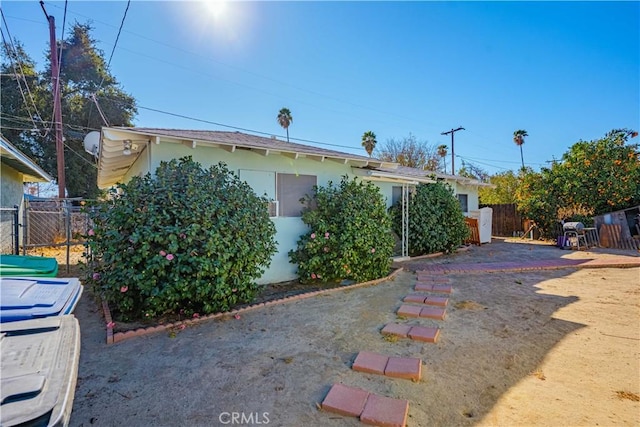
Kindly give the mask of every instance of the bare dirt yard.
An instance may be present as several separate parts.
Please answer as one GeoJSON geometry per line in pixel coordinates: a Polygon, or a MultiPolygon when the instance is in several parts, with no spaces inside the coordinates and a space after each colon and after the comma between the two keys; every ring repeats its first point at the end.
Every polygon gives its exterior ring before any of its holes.
{"type": "Polygon", "coordinates": [[[397,318],[396,311],[417,280],[414,271],[432,263],[471,263],[563,258],[637,257],[639,253],[615,251],[563,251],[550,245],[517,240],[497,240],[455,255],[404,262],[405,270],[390,282],[257,309],[235,318],[203,322],[172,334],[158,333],[106,345],[103,315],[86,292],[75,313],[83,330],[78,382],[71,421],[71,426],[207,426],[230,425],[232,412],[244,414],[247,425],[300,426],[361,426],[357,419],[340,416],[317,409],[333,383],[341,383],[384,396],[410,400],[408,426],[526,425],[545,426],[640,425],[640,268],[563,269],[512,273],[450,274],[453,286],[445,321],[397,318]],[[367,350],[392,356],[417,357],[423,359],[423,379],[419,383],[352,371],[350,366],[358,352],[367,350]],[[437,345],[383,337],[379,330],[390,322],[441,327],[441,334],[437,345]]]}

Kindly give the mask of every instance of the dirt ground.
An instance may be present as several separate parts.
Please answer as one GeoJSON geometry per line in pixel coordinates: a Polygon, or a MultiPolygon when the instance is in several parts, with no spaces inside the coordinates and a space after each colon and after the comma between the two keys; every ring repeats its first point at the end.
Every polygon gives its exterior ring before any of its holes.
{"type": "Polygon", "coordinates": [[[410,400],[408,426],[525,425],[547,426],[564,425],[640,425],[640,269],[568,269],[519,273],[450,275],[454,289],[444,321],[397,319],[395,312],[416,281],[413,271],[431,263],[489,262],[559,258],[604,258],[615,255],[639,256],[631,251],[563,251],[549,245],[518,240],[495,241],[459,254],[406,262],[406,270],[393,280],[374,286],[340,292],[255,310],[237,319],[206,321],[172,335],[164,333],[131,339],[108,347],[105,342],[104,321],[96,305],[85,294],[75,313],[81,324],[82,343],[78,382],[71,421],[71,426],[229,426],[232,412],[243,414],[247,425],[301,426],[358,426],[360,421],[317,410],[332,383],[339,382],[385,396],[410,400]],[[423,358],[423,380],[419,383],[351,371],[350,366],[358,352],[365,350],[396,356],[423,358]],[[389,322],[441,327],[441,337],[437,344],[384,339],[379,330],[389,322]]]}

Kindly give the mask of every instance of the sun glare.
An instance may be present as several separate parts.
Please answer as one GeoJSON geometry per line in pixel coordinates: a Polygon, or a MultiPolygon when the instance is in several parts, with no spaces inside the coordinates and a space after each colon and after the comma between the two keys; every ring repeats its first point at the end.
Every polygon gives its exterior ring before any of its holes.
{"type": "Polygon", "coordinates": [[[227,9],[227,3],[223,1],[207,0],[203,0],[204,5],[213,18],[218,19],[222,17],[225,13],[227,9]]]}

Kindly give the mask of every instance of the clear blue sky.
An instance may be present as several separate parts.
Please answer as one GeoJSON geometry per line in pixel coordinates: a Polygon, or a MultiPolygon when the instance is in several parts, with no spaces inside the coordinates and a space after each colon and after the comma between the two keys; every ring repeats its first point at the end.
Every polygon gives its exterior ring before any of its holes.
{"type": "MultiPolygon", "coordinates": [[[[293,114],[290,137],[338,145],[342,151],[365,155],[360,139],[367,129],[376,132],[379,146],[389,139],[412,135],[433,145],[450,144],[450,138],[440,133],[459,126],[467,128],[455,135],[456,169],[464,158],[492,173],[520,167],[520,151],[512,140],[513,131],[524,128],[530,134],[523,147],[525,163],[537,170],[565,152],[575,141],[597,139],[613,128],[640,128],[640,2],[227,2],[222,6],[208,2],[133,1],[130,6],[110,67],[124,90],[136,97],[140,107],[135,126],[223,130],[223,127],[156,113],[141,107],[145,107],[280,136],[285,134],[275,119],[280,108],[288,107],[293,114]]],[[[48,49],[48,26],[38,1],[3,1],[1,5],[12,36],[21,41],[41,69],[48,49]]],[[[91,22],[98,45],[109,58],[127,2],[68,1],[65,37],[73,21],[91,22]]],[[[47,11],[56,17],[58,39],[62,34],[64,2],[46,2],[47,11]]]]}

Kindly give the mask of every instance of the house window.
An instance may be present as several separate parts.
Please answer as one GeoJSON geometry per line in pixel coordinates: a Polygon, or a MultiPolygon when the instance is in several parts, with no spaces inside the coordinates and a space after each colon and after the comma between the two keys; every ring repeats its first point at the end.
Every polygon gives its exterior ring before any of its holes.
{"type": "Polygon", "coordinates": [[[317,185],[317,177],[312,175],[290,174],[283,174],[277,173],[277,198],[279,205],[279,216],[288,217],[300,217],[302,213],[303,204],[299,201],[307,195],[314,196],[314,186],[317,185]]]}
{"type": "Polygon", "coordinates": [[[468,195],[466,194],[457,194],[458,201],[459,201],[462,212],[468,212],[468,195]]]}
{"type": "Polygon", "coordinates": [[[300,203],[300,199],[305,197],[305,194],[314,195],[313,187],[317,184],[317,177],[312,175],[290,174],[282,174],[274,172],[250,170],[241,169],[239,172],[240,179],[247,182],[254,190],[258,196],[266,196],[270,201],[268,208],[270,217],[300,217],[304,206],[300,203]]]}
{"type": "Polygon", "coordinates": [[[402,191],[403,187],[401,186],[393,186],[392,189],[392,198],[391,203],[392,201],[392,206],[396,204],[397,202],[402,200],[402,191]]]}

